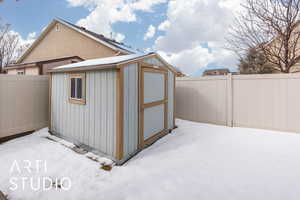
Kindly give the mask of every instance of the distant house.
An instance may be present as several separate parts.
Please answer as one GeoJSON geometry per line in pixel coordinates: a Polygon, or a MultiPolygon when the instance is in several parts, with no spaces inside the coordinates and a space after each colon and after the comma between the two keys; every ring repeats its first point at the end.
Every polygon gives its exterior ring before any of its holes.
{"type": "Polygon", "coordinates": [[[18,59],[16,63],[5,68],[8,74],[33,75],[39,75],[46,74],[48,70],[57,66],[76,62],[89,59],[101,58],[114,56],[134,54],[140,52],[124,44],[108,38],[100,34],[95,33],[84,28],[61,19],[54,19],[34,42],[26,52],[18,59]]]}
{"type": "Polygon", "coordinates": [[[207,76],[220,75],[228,75],[226,74],[230,73],[229,69],[225,68],[221,69],[212,69],[206,70],[203,72],[203,76],[207,76]]]}

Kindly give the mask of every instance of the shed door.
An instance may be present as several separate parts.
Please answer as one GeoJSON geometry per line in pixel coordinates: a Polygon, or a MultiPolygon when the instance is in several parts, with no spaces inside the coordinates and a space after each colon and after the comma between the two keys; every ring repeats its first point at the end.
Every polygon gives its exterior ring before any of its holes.
{"type": "Polygon", "coordinates": [[[152,68],[146,67],[142,67],[140,75],[141,78],[140,91],[140,138],[139,142],[142,147],[145,145],[153,143],[157,139],[161,136],[168,132],[167,127],[167,110],[168,106],[167,79],[168,78],[166,70],[152,68]]]}

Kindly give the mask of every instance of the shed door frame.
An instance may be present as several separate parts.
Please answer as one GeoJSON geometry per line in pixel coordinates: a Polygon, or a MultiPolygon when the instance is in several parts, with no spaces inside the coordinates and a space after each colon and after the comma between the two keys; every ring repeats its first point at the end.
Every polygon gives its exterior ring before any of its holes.
{"type": "Polygon", "coordinates": [[[147,64],[143,63],[140,63],[139,70],[139,147],[142,148],[153,143],[154,142],[159,138],[168,133],[168,70],[162,67],[158,68],[152,65],[147,64]],[[164,73],[164,99],[162,100],[152,102],[144,104],[144,73],[147,72],[164,73]],[[164,104],[164,129],[145,140],[144,139],[144,110],[147,108],[156,106],[164,104]]]}

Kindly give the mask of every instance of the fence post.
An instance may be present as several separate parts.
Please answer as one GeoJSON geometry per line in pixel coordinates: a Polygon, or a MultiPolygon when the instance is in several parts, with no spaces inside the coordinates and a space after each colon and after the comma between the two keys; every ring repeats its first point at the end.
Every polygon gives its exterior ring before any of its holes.
{"type": "Polygon", "coordinates": [[[227,126],[232,127],[233,127],[233,92],[232,79],[232,75],[230,72],[227,76],[227,90],[226,94],[227,100],[227,126]]]}

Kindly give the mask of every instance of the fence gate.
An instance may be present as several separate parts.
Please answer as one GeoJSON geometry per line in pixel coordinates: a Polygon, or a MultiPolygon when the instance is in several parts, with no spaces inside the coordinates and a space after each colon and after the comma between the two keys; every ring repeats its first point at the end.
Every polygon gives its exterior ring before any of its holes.
{"type": "Polygon", "coordinates": [[[168,105],[167,86],[167,70],[161,69],[157,69],[146,67],[142,67],[140,73],[140,82],[141,80],[140,89],[140,126],[139,145],[142,147],[153,142],[159,137],[164,134],[168,131],[167,124],[167,109],[168,105]]]}

